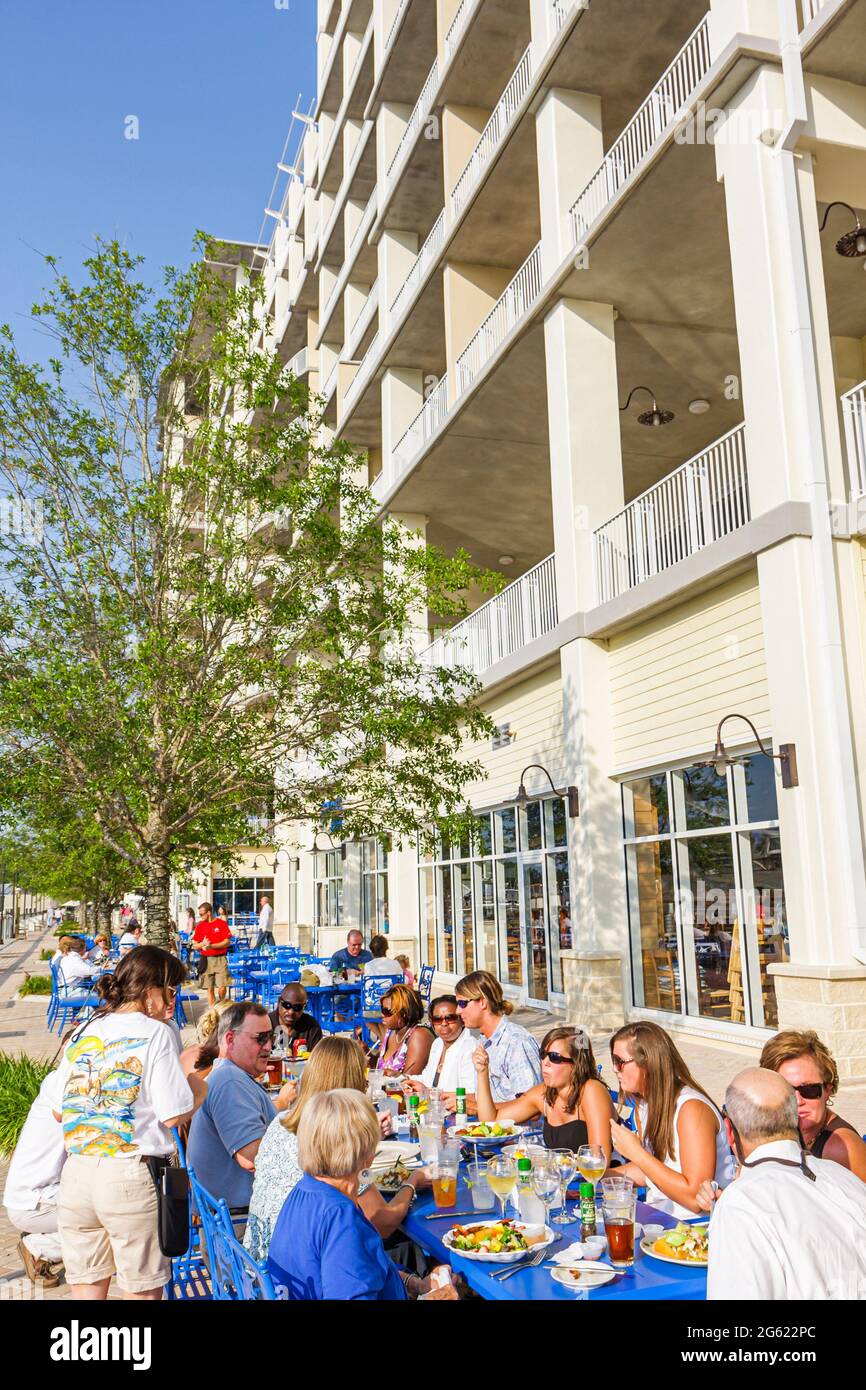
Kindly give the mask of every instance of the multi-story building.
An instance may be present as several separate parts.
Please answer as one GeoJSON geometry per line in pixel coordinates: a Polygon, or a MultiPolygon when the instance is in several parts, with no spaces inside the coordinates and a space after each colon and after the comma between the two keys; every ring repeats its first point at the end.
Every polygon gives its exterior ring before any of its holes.
{"type": "Polygon", "coordinates": [[[309,836],[273,873],[278,920],[315,931],[319,951],[339,943],[350,925],[371,933],[387,918],[393,941],[452,980],[471,967],[490,967],[519,999],[560,1008],[595,1031],[641,1016],[672,1028],[757,1045],[779,1024],[816,1026],[835,1051],[844,1078],[866,1075],[866,885],[863,796],[866,767],[866,355],[866,169],[866,0],[331,0],[319,0],[318,95],[263,264],[273,342],[325,399],[328,426],[366,452],[377,502],[427,540],[505,572],[510,585],[446,635],[432,613],[419,639],[433,662],[471,665],[499,733],[491,745],[474,749],[487,774],[470,792],[483,832],[476,846],[443,845],[429,862],[410,847],[391,851],[309,836]],[[712,765],[720,722],[721,738],[733,761],[712,765]]]}

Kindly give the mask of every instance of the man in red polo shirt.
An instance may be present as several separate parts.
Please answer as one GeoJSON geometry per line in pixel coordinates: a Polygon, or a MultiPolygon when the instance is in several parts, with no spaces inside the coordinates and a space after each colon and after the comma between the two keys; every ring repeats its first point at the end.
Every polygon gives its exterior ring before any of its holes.
{"type": "Polygon", "coordinates": [[[207,988],[209,1006],[213,1007],[218,993],[220,1001],[226,998],[229,980],[226,958],[231,935],[227,921],[223,918],[212,918],[212,904],[205,902],[198,906],[199,919],[192,937],[192,944],[200,949],[205,962],[205,970],[200,982],[207,988]]]}

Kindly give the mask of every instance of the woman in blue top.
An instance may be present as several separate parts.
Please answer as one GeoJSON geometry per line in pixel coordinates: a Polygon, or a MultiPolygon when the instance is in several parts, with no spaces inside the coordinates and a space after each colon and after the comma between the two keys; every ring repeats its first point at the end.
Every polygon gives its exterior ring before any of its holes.
{"type": "Polygon", "coordinates": [[[310,1301],[335,1300],[402,1300],[434,1291],[430,1297],[457,1298],[451,1279],[440,1288],[440,1278],[423,1280],[398,1270],[386,1254],[380,1236],[357,1205],[361,1173],[372,1163],[380,1137],[376,1114],[367,1098],[352,1090],[340,1089],[316,1095],[308,1104],[298,1130],[298,1156],[304,1176],[292,1189],[278,1218],[271,1241],[268,1268],[276,1284],[285,1286],[291,1299],[310,1301]]]}

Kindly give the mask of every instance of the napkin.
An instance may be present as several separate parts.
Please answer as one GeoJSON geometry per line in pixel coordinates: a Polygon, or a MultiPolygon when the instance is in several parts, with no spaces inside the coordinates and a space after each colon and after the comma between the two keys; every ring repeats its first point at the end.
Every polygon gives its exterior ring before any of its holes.
{"type": "Polygon", "coordinates": [[[585,1257],[585,1248],[583,1244],[579,1242],[575,1242],[556,1253],[549,1256],[549,1261],[556,1264],[568,1266],[585,1257]]]}

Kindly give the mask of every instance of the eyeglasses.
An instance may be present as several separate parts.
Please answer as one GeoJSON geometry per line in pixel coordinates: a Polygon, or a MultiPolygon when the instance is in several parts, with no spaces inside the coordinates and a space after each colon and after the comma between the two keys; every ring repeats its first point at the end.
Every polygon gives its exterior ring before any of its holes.
{"type": "Polygon", "coordinates": [[[612,1054],[611,1060],[614,1070],[618,1073],[626,1066],[632,1063],[633,1059],[623,1058],[615,1054],[612,1054]]]}
{"type": "Polygon", "coordinates": [[[793,1086],[792,1089],[805,1099],[814,1100],[821,1098],[824,1090],[824,1083],[804,1083],[802,1084],[793,1086]]]}
{"type": "Polygon", "coordinates": [[[456,1006],[458,1010],[464,1010],[472,1003],[478,1001],[467,999],[458,999],[456,1002],[456,1006]]]}
{"type": "Polygon", "coordinates": [[[555,1051],[548,1051],[541,1054],[541,1062],[547,1060],[554,1064],[559,1065],[569,1063],[573,1060],[568,1056],[563,1055],[555,1051]]]}
{"type": "Polygon", "coordinates": [[[257,1046],[261,1048],[269,1042],[273,1042],[273,1030],[270,1029],[261,1033],[245,1035],[256,1042],[257,1046]]]}
{"type": "Polygon", "coordinates": [[[394,1016],[394,1010],[383,1006],[381,1008],[381,1014],[383,1018],[386,1018],[394,1016]]]}
{"type": "Polygon", "coordinates": [[[434,1025],[440,1024],[451,1023],[459,1021],[460,1015],[456,1013],[451,1014],[435,1016],[431,1019],[434,1025]]]}
{"type": "Polygon", "coordinates": [[[299,1002],[294,1002],[284,999],[279,999],[279,1006],[287,1011],[298,1012],[303,1012],[304,1004],[299,1002]]]}

